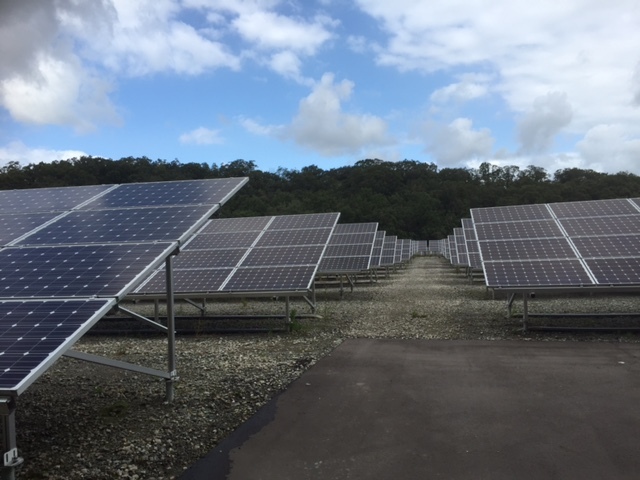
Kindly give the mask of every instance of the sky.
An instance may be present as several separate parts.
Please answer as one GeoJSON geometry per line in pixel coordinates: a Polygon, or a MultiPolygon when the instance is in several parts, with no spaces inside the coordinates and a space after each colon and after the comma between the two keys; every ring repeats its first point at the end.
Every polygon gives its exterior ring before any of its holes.
{"type": "Polygon", "coordinates": [[[25,165],[88,155],[107,158],[139,157],[221,165],[239,159],[252,160],[260,170],[299,169],[311,165],[330,170],[368,158],[433,162],[440,168],[474,168],[483,163],[544,167],[549,173],[573,167],[611,173],[623,171],[640,174],[640,0],[492,0],[0,0],[0,168],[13,160],[25,165]]]}

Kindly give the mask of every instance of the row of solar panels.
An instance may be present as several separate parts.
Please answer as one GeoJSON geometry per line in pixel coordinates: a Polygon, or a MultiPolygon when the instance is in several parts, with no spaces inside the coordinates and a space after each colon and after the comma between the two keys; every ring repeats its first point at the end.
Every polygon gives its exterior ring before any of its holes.
{"type": "Polygon", "coordinates": [[[453,265],[483,270],[487,287],[508,290],[531,290],[576,288],[591,289],[634,288],[640,286],[640,199],[636,198],[509,206],[471,209],[471,218],[462,219],[461,226],[445,239],[429,242],[430,247],[450,260],[453,265]]]}
{"type": "Polygon", "coordinates": [[[204,294],[230,292],[304,292],[309,290],[317,273],[355,272],[406,262],[415,251],[414,243],[377,231],[377,223],[338,225],[339,213],[210,220],[211,216],[247,182],[246,177],[207,180],[0,191],[0,394],[18,395],[124,297],[135,295],[166,295],[165,261],[177,252],[172,269],[175,293],[204,294]]]}

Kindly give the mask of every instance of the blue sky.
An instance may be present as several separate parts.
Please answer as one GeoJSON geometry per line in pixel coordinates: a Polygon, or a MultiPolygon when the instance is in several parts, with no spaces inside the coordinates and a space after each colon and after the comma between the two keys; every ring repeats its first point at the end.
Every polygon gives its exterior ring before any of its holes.
{"type": "Polygon", "coordinates": [[[473,0],[182,0],[22,1],[0,0],[0,166],[14,160],[24,164],[89,155],[116,159],[128,156],[221,164],[237,159],[254,160],[260,170],[297,169],[313,164],[326,169],[351,164],[366,157],[390,160],[414,159],[448,167],[474,167],[485,161],[499,165],[542,166],[551,174],[557,169],[575,167],[607,172],[629,171],[640,175],[640,3],[636,0],[491,1],[473,0]]]}

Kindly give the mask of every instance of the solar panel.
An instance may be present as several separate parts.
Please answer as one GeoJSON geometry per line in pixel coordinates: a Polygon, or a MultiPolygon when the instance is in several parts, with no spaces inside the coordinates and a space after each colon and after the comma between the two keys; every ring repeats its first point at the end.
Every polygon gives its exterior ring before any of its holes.
{"type": "Polygon", "coordinates": [[[640,263],[640,206],[630,199],[613,199],[592,201],[555,203],[547,205],[513,207],[520,212],[551,212],[552,218],[548,220],[523,220],[521,215],[509,212],[509,207],[497,207],[497,214],[489,209],[471,209],[472,216],[480,244],[488,286],[505,287],[556,287],[636,285],[640,282],[640,272],[636,273],[640,263]]]}
{"type": "Polygon", "coordinates": [[[62,212],[71,210],[81,205],[85,202],[115,186],[112,185],[99,185],[97,186],[61,187],[51,188],[28,189],[12,190],[4,190],[0,191],[0,210],[3,214],[10,213],[20,213],[22,214],[40,212],[62,212]]]}
{"type": "Polygon", "coordinates": [[[223,178],[208,180],[190,180],[165,182],[132,183],[119,185],[84,206],[83,209],[93,210],[98,209],[119,209],[137,207],[150,207],[224,204],[230,198],[247,182],[248,178],[223,178]]]}
{"type": "Polygon", "coordinates": [[[47,212],[45,213],[13,214],[4,214],[0,215],[0,246],[6,245],[18,239],[24,235],[38,227],[40,227],[54,218],[59,215],[59,212],[47,212]]]}
{"type": "Polygon", "coordinates": [[[463,232],[467,253],[468,265],[474,269],[482,269],[482,263],[479,244],[477,238],[473,222],[471,218],[462,218],[463,232]]]}
{"type": "Polygon", "coordinates": [[[369,223],[360,223],[340,224],[336,225],[329,242],[329,244],[320,263],[319,272],[326,274],[331,273],[355,273],[367,270],[371,267],[371,255],[373,250],[376,237],[378,224],[371,222],[369,223]]]}
{"type": "Polygon", "coordinates": [[[401,257],[401,261],[405,262],[411,259],[411,240],[409,239],[403,239],[402,244],[401,257]]]}
{"type": "Polygon", "coordinates": [[[242,231],[238,232],[228,232],[216,234],[206,233],[202,233],[193,237],[188,244],[188,250],[206,250],[215,249],[238,248],[247,248],[251,246],[255,243],[261,232],[249,231],[242,231]]]}
{"type": "Polygon", "coordinates": [[[384,242],[384,239],[386,235],[386,231],[377,231],[375,240],[374,241],[374,246],[371,255],[371,268],[375,267],[380,266],[384,242]]]}
{"type": "Polygon", "coordinates": [[[484,241],[488,240],[511,239],[546,238],[550,238],[563,237],[563,233],[557,223],[553,220],[545,220],[541,221],[524,221],[496,223],[474,223],[478,239],[484,241]]]}
{"type": "Polygon", "coordinates": [[[559,222],[570,237],[589,236],[606,236],[631,234],[640,233],[640,215],[626,215],[622,216],[596,217],[590,218],[586,222],[584,218],[575,218],[561,219],[559,222]]]}
{"type": "Polygon", "coordinates": [[[68,344],[73,343],[107,312],[116,302],[112,299],[103,299],[99,300],[53,300],[31,301],[0,301],[0,393],[6,394],[12,392],[21,393],[39,376],[45,371],[43,367],[51,364],[62,354],[68,344]]]}
{"type": "Polygon", "coordinates": [[[356,244],[352,245],[346,244],[340,244],[336,245],[328,245],[325,251],[324,258],[331,257],[340,257],[363,256],[370,256],[372,250],[371,245],[363,244],[356,244]]]}
{"type": "Polygon", "coordinates": [[[183,250],[175,259],[173,265],[173,269],[189,269],[208,268],[231,267],[235,267],[246,254],[246,248],[237,248],[231,249],[192,250],[188,249],[183,250]]]}
{"type": "Polygon", "coordinates": [[[316,265],[312,265],[304,266],[270,267],[241,268],[237,270],[224,286],[225,292],[249,292],[272,291],[306,291],[310,289],[316,269],[316,265]]]}
{"type": "Polygon", "coordinates": [[[529,205],[519,205],[499,207],[476,208],[471,210],[473,220],[474,224],[496,222],[508,222],[528,220],[536,220],[551,219],[552,215],[544,204],[533,204],[529,205]]]}
{"type": "Polygon", "coordinates": [[[268,230],[264,233],[256,244],[257,247],[272,246],[295,245],[326,245],[326,240],[331,235],[332,228],[308,228],[306,229],[280,230],[268,230]]]}
{"type": "Polygon", "coordinates": [[[531,286],[558,287],[589,285],[594,284],[579,259],[564,260],[524,261],[492,262],[485,262],[484,266],[487,285],[507,285],[513,287],[527,287],[531,286]]]}
{"type": "Polygon", "coordinates": [[[272,221],[272,217],[266,216],[264,217],[253,217],[227,218],[213,219],[200,233],[233,233],[255,231],[261,231],[272,221]]]}
{"type": "Polygon", "coordinates": [[[491,242],[481,242],[481,251],[483,258],[491,259],[492,261],[509,260],[557,259],[575,258],[576,256],[572,248],[567,239],[562,238],[547,239],[510,240],[491,242]]]}
{"type": "Polygon", "coordinates": [[[582,201],[574,202],[553,203],[549,205],[555,216],[559,218],[582,217],[605,217],[615,215],[633,214],[637,215],[640,214],[640,210],[627,199],[610,199],[608,200],[582,201]]]}
{"type": "Polygon", "coordinates": [[[598,258],[588,259],[584,260],[600,285],[613,286],[638,285],[640,282],[640,258],[614,258],[604,259],[598,258]]]}
{"type": "Polygon", "coordinates": [[[210,205],[203,206],[144,208],[114,210],[86,211],[74,211],[32,234],[17,243],[21,245],[30,245],[116,243],[132,242],[136,243],[158,241],[176,241],[183,240],[197,223],[212,213],[210,205]]]}
{"type": "Polygon", "coordinates": [[[359,272],[364,271],[370,268],[370,256],[354,256],[350,257],[339,257],[323,258],[320,271],[326,273],[332,273],[344,271],[347,272],[359,272]]]}
{"type": "Polygon", "coordinates": [[[640,234],[638,235],[610,236],[592,237],[577,237],[572,240],[580,256],[584,258],[611,257],[640,257],[640,234]]]}
{"type": "Polygon", "coordinates": [[[243,267],[250,266],[274,266],[297,265],[315,265],[322,254],[325,247],[321,245],[315,246],[295,246],[264,248],[255,248],[250,251],[242,264],[243,267]]]}
{"type": "Polygon", "coordinates": [[[365,233],[360,233],[338,234],[335,231],[330,240],[329,245],[344,245],[363,244],[372,245],[375,239],[375,231],[365,233]]]}
{"type": "MultiPolygon", "coordinates": [[[[221,294],[239,292],[263,293],[268,292],[303,292],[309,289],[332,231],[339,217],[339,213],[284,216],[252,217],[245,219],[214,219],[207,223],[184,247],[174,263],[174,288],[177,293],[210,294],[221,294]],[[184,255],[185,261],[179,261],[184,255]],[[327,219],[332,219],[332,225],[327,219]]],[[[151,279],[136,290],[136,295],[155,295],[162,292],[164,274],[161,268],[151,279]]]]}
{"type": "Polygon", "coordinates": [[[134,280],[146,275],[174,250],[174,245],[166,243],[156,244],[96,245],[33,247],[10,247],[0,250],[0,298],[68,297],[119,296],[123,294],[134,280]]]}
{"type": "Polygon", "coordinates": [[[246,182],[246,178],[236,179],[217,179],[192,182],[161,182],[153,184],[139,184],[0,191],[0,221],[6,227],[1,235],[3,243],[16,244],[0,250],[0,321],[1,343],[0,365],[4,370],[1,388],[20,393],[32,379],[37,377],[96,321],[172,254],[183,240],[204,223],[211,214],[246,182]],[[28,331],[39,334],[41,326],[51,321],[58,322],[55,331],[31,338],[28,331]],[[12,335],[20,331],[28,333],[14,341],[12,335]],[[26,367],[22,360],[31,362],[26,367]]]}
{"type": "Polygon", "coordinates": [[[463,228],[454,228],[454,237],[456,245],[457,257],[457,264],[453,265],[468,266],[468,261],[466,245],[463,228]]]}
{"type": "Polygon", "coordinates": [[[269,226],[269,230],[287,230],[311,228],[329,228],[333,229],[336,224],[336,213],[321,213],[319,214],[284,215],[275,217],[273,221],[269,226]]]}
{"type": "MultiPolygon", "coordinates": [[[[174,288],[176,293],[183,293],[196,292],[205,294],[217,292],[232,272],[233,268],[208,268],[204,269],[189,269],[185,270],[173,269],[173,278],[174,288]]],[[[155,272],[151,277],[136,290],[138,292],[143,292],[148,295],[165,295],[166,289],[165,270],[160,270],[155,272]]]]}
{"type": "Polygon", "coordinates": [[[395,261],[395,253],[397,240],[397,236],[386,235],[384,239],[382,255],[381,254],[380,266],[390,266],[394,265],[395,261]]]}

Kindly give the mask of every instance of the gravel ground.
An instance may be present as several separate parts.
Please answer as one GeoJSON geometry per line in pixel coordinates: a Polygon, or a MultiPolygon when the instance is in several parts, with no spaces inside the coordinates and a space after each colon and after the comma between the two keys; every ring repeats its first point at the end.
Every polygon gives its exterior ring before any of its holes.
{"type": "MultiPolygon", "coordinates": [[[[633,333],[523,332],[519,319],[507,318],[505,300],[493,298],[483,285],[469,283],[465,276],[438,257],[418,257],[407,266],[373,284],[359,283],[353,292],[346,290],[342,299],[336,289],[318,289],[318,319],[299,318],[292,333],[201,334],[177,337],[177,368],[180,376],[172,405],[164,402],[165,387],[163,381],[142,375],[62,358],[19,398],[16,419],[18,447],[25,461],[17,479],[174,479],[187,467],[203,455],[303,372],[348,337],[391,338],[580,341],[640,342],[640,335],[633,333]]],[[[166,370],[166,339],[158,336],[86,336],[75,347],[79,350],[166,370]]],[[[632,295],[600,296],[564,296],[556,298],[536,299],[530,310],[540,312],[640,312],[640,299],[632,295]]],[[[283,313],[283,302],[263,301],[210,302],[209,309],[212,313],[283,313]]],[[[300,313],[308,312],[307,304],[294,302],[293,307],[300,313]]],[[[188,307],[179,307],[177,313],[187,313],[188,307]]],[[[574,320],[588,324],[593,320],[574,320]]]]}

